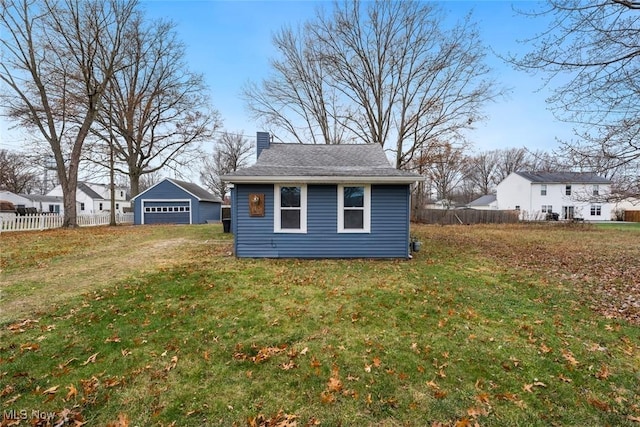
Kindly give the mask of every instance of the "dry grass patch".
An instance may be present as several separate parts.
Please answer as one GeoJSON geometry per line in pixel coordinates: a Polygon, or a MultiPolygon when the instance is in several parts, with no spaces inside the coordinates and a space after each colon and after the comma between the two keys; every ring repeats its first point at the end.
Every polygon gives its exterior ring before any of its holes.
{"type": "MultiPolygon", "coordinates": [[[[60,229],[38,232],[2,234],[2,273],[0,323],[18,319],[34,312],[39,312],[84,293],[108,287],[133,275],[167,269],[191,262],[201,250],[213,245],[227,251],[231,250],[229,240],[210,241],[196,234],[182,233],[174,226],[145,227],[125,226],[121,227],[109,227],[81,228],[69,230],[60,229]]],[[[218,226],[208,226],[213,230],[218,231],[218,226]]]]}

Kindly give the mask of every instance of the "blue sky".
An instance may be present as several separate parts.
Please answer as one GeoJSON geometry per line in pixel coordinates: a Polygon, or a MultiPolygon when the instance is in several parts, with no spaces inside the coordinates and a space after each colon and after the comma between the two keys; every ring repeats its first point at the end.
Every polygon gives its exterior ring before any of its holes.
{"type": "MultiPolygon", "coordinates": [[[[145,0],[141,3],[150,18],[165,18],[174,20],[178,34],[187,47],[187,60],[192,70],[204,74],[211,91],[213,104],[220,112],[224,121],[224,129],[234,132],[241,131],[252,138],[260,128],[247,114],[241,95],[242,88],[247,81],[258,82],[269,73],[269,60],[274,54],[270,36],[284,25],[295,26],[314,16],[317,7],[331,7],[331,2],[302,1],[145,0]]],[[[514,70],[492,54],[488,61],[495,70],[495,79],[513,91],[506,99],[487,105],[485,112],[490,116],[487,122],[478,124],[477,129],[468,134],[476,150],[484,150],[524,146],[530,149],[553,149],[557,145],[556,138],[571,139],[571,126],[555,120],[544,101],[549,89],[539,91],[543,76],[531,76],[514,70]]],[[[469,10],[473,10],[473,17],[479,24],[483,40],[495,53],[504,54],[508,52],[524,53],[528,47],[517,42],[544,28],[544,23],[519,16],[512,9],[512,1],[448,1],[440,3],[452,18],[464,16],[469,10]]],[[[23,138],[19,133],[7,131],[7,122],[0,119],[0,148],[19,149],[23,138]]],[[[535,6],[533,2],[514,2],[517,7],[528,8],[535,6]]]]}

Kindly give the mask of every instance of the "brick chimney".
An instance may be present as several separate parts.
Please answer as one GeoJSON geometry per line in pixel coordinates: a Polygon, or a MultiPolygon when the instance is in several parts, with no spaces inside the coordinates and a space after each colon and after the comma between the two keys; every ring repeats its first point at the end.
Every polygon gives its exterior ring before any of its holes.
{"type": "Polygon", "coordinates": [[[271,135],[267,132],[257,132],[256,137],[256,158],[260,158],[259,157],[263,149],[268,149],[270,145],[271,135]]]}

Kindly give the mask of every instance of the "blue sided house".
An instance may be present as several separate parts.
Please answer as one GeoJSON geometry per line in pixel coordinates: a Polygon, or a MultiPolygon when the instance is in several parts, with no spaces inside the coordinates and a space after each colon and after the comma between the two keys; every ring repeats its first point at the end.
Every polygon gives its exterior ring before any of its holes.
{"type": "Polygon", "coordinates": [[[234,250],[237,257],[334,258],[410,258],[410,211],[411,185],[423,177],[416,174],[392,168],[380,144],[319,145],[271,143],[269,133],[257,132],[257,162],[251,166],[226,175],[222,178],[231,183],[231,230],[234,235],[234,250]]]}
{"type": "Polygon", "coordinates": [[[161,223],[188,224],[200,224],[221,220],[221,200],[196,184],[168,178],[164,179],[133,198],[132,203],[134,210],[134,224],[157,224],[161,223]]]}

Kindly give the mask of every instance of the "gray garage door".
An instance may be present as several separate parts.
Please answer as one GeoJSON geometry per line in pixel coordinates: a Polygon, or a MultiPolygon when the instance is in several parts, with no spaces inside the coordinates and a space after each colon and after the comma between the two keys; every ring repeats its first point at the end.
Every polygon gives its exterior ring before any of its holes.
{"type": "Polygon", "coordinates": [[[156,201],[152,202],[146,202],[145,200],[143,208],[143,224],[150,224],[171,223],[180,224],[190,224],[191,213],[188,201],[160,202],[156,201]]]}

